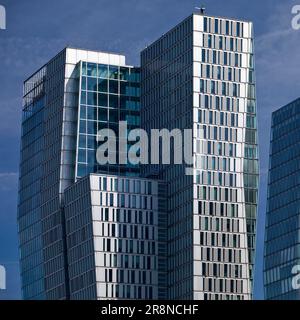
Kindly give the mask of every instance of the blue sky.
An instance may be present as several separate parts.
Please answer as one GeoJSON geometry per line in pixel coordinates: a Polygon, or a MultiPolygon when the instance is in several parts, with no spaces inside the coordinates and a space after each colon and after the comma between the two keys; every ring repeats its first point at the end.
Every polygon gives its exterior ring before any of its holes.
{"type": "MultiPolygon", "coordinates": [[[[128,64],[139,65],[139,51],[156,39],[191,13],[201,2],[190,0],[88,0],[84,1],[60,0],[45,1],[37,0],[0,0],[0,5],[6,6],[7,16],[7,31],[0,30],[0,211],[0,264],[6,266],[8,278],[6,291],[0,291],[0,299],[20,299],[20,284],[18,266],[18,248],[16,218],[20,123],[22,100],[22,81],[67,45],[89,49],[118,52],[126,55],[128,64]]],[[[205,4],[208,14],[240,18],[253,21],[255,30],[256,64],[261,169],[261,182],[258,227],[258,243],[255,294],[255,298],[262,299],[262,269],[263,237],[268,159],[270,118],[272,111],[300,96],[299,84],[300,56],[300,30],[296,31],[291,28],[291,9],[293,5],[300,4],[300,0],[263,0],[207,0],[205,4]]]]}

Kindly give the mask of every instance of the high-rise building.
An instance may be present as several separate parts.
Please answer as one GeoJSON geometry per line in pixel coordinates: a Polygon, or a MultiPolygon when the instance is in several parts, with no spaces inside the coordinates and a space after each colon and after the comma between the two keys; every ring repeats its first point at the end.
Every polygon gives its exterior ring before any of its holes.
{"type": "Polygon", "coordinates": [[[264,283],[265,299],[272,300],[300,300],[300,292],[297,279],[292,279],[299,274],[300,267],[300,197],[299,190],[300,177],[299,164],[300,150],[299,146],[300,138],[300,98],[272,113],[271,139],[269,165],[267,204],[265,239],[264,266],[264,283]],[[292,285],[296,282],[296,286],[292,285]]]}
{"type": "MultiPolygon", "coordinates": [[[[251,299],[254,256],[258,182],[258,163],[252,22],[193,14],[143,51],[141,55],[141,69],[126,65],[124,56],[115,54],[66,48],[24,82],[24,95],[18,213],[23,298],[29,299],[251,299]],[[193,134],[188,144],[193,145],[193,162],[189,164],[155,164],[143,165],[119,162],[134,143],[127,140],[129,130],[140,128],[151,134],[151,129],[191,129],[193,134]],[[108,151],[108,160],[118,160],[100,164],[96,153],[103,142],[97,133],[103,129],[111,129],[107,139],[115,135],[115,155],[108,151]],[[127,121],[127,130],[121,132],[118,125],[120,121],[127,121]]],[[[176,149],[171,143],[172,152],[176,149]]]]}
{"type": "Polygon", "coordinates": [[[255,243],[258,188],[258,155],[253,45],[253,23],[233,19],[214,17],[201,14],[193,14],[146,48],[141,55],[141,83],[142,127],[150,133],[152,128],[182,129],[193,129],[193,147],[194,165],[152,165],[143,167],[143,175],[157,174],[159,178],[167,184],[168,249],[168,299],[251,299],[255,243]]]}
{"type": "Polygon", "coordinates": [[[67,250],[64,208],[64,191],[81,177],[94,172],[128,175],[139,175],[139,166],[122,165],[106,166],[99,167],[96,161],[96,134],[98,129],[115,127],[120,120],[127,120],[129,129],[139,126],[139,69],[125,65],[125,56],[114,54],[66,48],[24,82],[24,99],[22,129],[18,214],[22,287],[24,299],[68,299],[70,294],[69,289],[67,250]]]}

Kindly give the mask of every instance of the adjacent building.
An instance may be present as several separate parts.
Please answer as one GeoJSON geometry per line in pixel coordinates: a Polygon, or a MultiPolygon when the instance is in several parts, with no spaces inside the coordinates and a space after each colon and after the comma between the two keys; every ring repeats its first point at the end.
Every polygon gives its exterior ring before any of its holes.
{"type": "Polygon", "coordinates": [[[264,277],[265,299],[272,300],[300,300],[300,291],[296,280],[297,286],[293,286],[294,280],[300,269],[300,217],[299,213],[300,207],[299,194],[300,172],[299,164],[300,150],[298,146],[300,141],[300,98],[272,113],[271,139],[269,165],[267,204],[265,239],[264,266],[264,277]]]}
{"type": "Polygon", "coordinates": [[[252,22],[193,14],[141,52],[141,68],[126,65],[124,55],[69,48],[65,49],[25,81],[22,131],[18,215],[22,290],[24,299],[194,299],[198,300],[237,299],[252,299],[252,291],[258,184],[258,155],[252,22]],[[112,129],[116,134],[116,160],[124,156],[133,143],[128,141],[127,132],[138,127],[150,134],[151,129],[191,129],[193,133],[190,142],[193,160],[190,164],[163,164],[99,163],[97,156],[99,130],[112,129]],[[128,128],[125,134],[118,131],[120,121],[127,121],[128,128]]]}

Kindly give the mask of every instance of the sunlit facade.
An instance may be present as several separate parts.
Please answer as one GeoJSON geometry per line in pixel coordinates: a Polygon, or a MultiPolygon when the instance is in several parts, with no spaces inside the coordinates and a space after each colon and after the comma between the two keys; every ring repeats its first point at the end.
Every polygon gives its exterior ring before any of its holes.
{"type": "Polygon", "coordinates": [[[65,210],[70,289],[70,299],[107,299],[111,300],[136,299],[164,299],[166,292],[165,284],[166,272],[165,236],[166,232],[165,200],[164,196],[165,188],[161,182],[155,180],[97,174],[91,174],[80,180],[65,191],[65,210]]]}
{"type": "Polygon", "coordinates": [[[251,22],[193,14],[144,50],[141,57],[142,125],[148,132],[153,128],[182,129],[189,128],[193,129],[193,145],[194,165],[144,166],[142,171],[146,175],[157,174],[159,178],[167,183],[168,233],[168,299],[197,299],[201,300],[232,299],[243,299],[247,300],[252,298],[252,288],[258,193],[258,157],[253,42],[253,28],[251,22]]]}

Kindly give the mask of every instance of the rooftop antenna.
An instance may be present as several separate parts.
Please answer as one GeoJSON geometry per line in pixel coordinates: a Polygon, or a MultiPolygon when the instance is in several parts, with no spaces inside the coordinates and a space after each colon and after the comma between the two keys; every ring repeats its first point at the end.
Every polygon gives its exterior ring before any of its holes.
{"type": "Polygon", "coordinates": [[[195,7],[196,10],[200,10],[201,15],[204,15],[206,9],[204,5],[199,6],[201,7],[195,7]]]}

